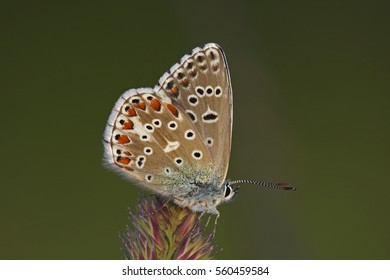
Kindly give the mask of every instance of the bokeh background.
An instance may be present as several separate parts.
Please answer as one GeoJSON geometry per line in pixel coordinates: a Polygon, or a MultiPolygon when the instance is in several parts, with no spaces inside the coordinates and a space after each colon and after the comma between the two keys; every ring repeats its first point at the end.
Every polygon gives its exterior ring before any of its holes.
{"type": "Polygon", "coordinates": [[[241,186],[239,197],[232,203],[221,206],[217,232],[217,245],[221,250],[218,259],[390,259],[390,199],[389,168],[390,126],[389,105],[390,101],[389,78],[390,22],[388,1],[126,1],[0,1],[0,104],[1,108],[0,259],[123,259],[118,233],[125,231],[128,207],[134,209],[137,199],[143,192],[102,166],[102,134],[109,114],[117,98],[128,88],[153,86],[165,71],[193,48],[208,42],[216,42],[224,48],[229,63],[234,93],[234,127],[229,179],[247,178],[268,181],[287,181],[299,188],[295,193],[264,189],[249,185],[241,186]]]}

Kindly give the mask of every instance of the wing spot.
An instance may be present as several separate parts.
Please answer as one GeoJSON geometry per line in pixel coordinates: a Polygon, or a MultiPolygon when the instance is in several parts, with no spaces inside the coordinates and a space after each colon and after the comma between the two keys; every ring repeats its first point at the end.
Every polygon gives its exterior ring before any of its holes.
{"type": "Polygon", "coordinates": [[[189,70],[193,68],[193,63],[191,62],[189,62],[186,66],[187,69],[189,70]]]}
{"type": "Polygon", "coordinates": [[[153,126],[150,124],[148,123],[144,125],[145,129],[151,132],[155,131],[154,130],[153,126]]]}
{"type": "Polygon", "coordinates": [[[178,157],[176,158],[174,159],[176,160],[174,160],[176,164],[176,165],[180,166],[184,163],[183,162],[182,158],[178,157]]]}
{"type": "Polygon", "coordinates": [[[177,75],[177,79],[181,80],[185,75],[181,72],[178,72],[177,75]]]}
{"type": "Polygon", "coordinates": [[[213,72],[217,72],[219,69],[219,64],[218,63],[213,65],[212,64],[212,68],[213,72]]]}
{"type": "Polygon", "coordinates": [[[209,86],[209,87],[206,88],[207,97],[208,96],[212,96],[213,92],[213,88],[209,86]]]}
{"type": "Polygon", "coordinates": [[[140,103],[140,102],[139,98],[134,98],[130,100],[131,103],[136,104],[140,103]]]}
{"type": "Polygon", "coordinates": [[[194,131],[190,129],[189,129],[185,131],[184,136],[187,140],[191,140],[195,139],[196,136],[194,131]]]}
{"type": "Polygon", "coordinates": [[[158,128],[161,127],[161,121],[158,119],[154,119],[152,122],[154,126],[158,128]]]}
{"type": "Polygon", "coordinates": [[[214,142],[213,138],[209,137],[205,139],[207,140],[205,142],[207,146],[211,147],[212,146],[214,142]]]}
{"type": "Polygon", "coordinates": [[[173,87],[174,86],[174,82],[173,81],[169,81],[171,82],[168,82],[166,88],[167,90],[171,90],[173,87]]]}
{"type": "Polygon", "coordinates": [[[190,110],[186,110],[187,113],[193,123],[196,123],[197,122],[197,118],[194,112],[190,110]]]}
{"type": "Polygon", "coordinates": [[[137,109],[145,110],[146,106],[144,102],[139,102],[136,104],[134,104],[134,107],[139,108],[137,109]]]}
{"type": "Polygon", "coordinates": [[[189,73],[192,78],[195,78],[197,75],[197,71],[195,70],[191,71],[189,73]]]}
{"type": "Polygon", "coordinates": [[[134,128],[134,123],[130,120],[129,120],[126,122],[124,122],[122,119],[120,122],[122,125],[122,129],[127,129],[125,130],[132,129],[134,128]],[[121,122],[123,121],[123,123],[121,122]]]}
{"type": "Polygon", "coordinates": [[[222,95],[222,91],[221,86],[220,88],[219,86],[215,88],[215,96],[218,97],[222,95]]]}
{"type": "Polygon", "coordinates": [[[203,97],[205,93],[204,90],[204,88],[200,86],[197,86],[199,87],[195,87],[197,88],[195,89],[197,94],[198,94],[199,97],[203,97]]]}
{"type": "Polygon", "coordinates": [[[146,175],[145,178],[148,182],[151,182],[153,180],[153,176],[149,174],[150,175],[146,175]]]}
{"type": "Polygon", "coordinates": [[[193,95],[189,95],[188,97],[188,101],[191,106],[195,106],[198,105],[199,101],[197,97],[196,96],[192,94],[193,95]]]}
{"type": "Polygon", "coordinates": [[[174,97],[178,97],[179,95],[179,90],[177,86],[176,85],[172,88],[171,92],[174,97]]]}
{"type": "Polygon", "coordinates": [[[204,123],[213,123],[218,121],[218,113],[213,111],[208,108],[208,110],[203,114],[202,115],[202,119],[204,123]]]}
{"type": "Polygon", "coordinates": [[[146,161],[146,157],[142,155],[143,156],[138,156],[136,162],[137,165],[139,169],[142,169],[144,166],[146,161]]]}
{"type": "Polygon", "coordinates": [[[117,134],[116,136],[115,134],[115,138],[119,144],[125,144],[130,143],[130,141],[129,137],[125,135],[121,135],[117,134]]]}
{"type": "Polygon", "coordinates": [[[137,116],[137,114],[134,108],[129,108],[127,112],[128,112],[128,116],[130,117],[137,116]]]}
{"type": "Polygon", "coordinates": [[[117,162],[124,165],[128,165],[130,163],[130,159],[126,157],[124,157],[118,156],[117,158],[117,162]]]}
{"type": "Polygon", "coordinates": [[[186,79],[183,79],[180,83],[183,87],[187,88],[189,86],[189,82],[188,79],[184,78],[186,79]]]}
{"type": "Polygon", "coordinates": [[[194,150],[192,153],[192,157],[197,160],[200,160],[201,159],[203,155],[201,151],[199,150],[194,150]]]}
{"type": "Polygon", "coordinates": [[[210,51],[209,54],[211,60],[215,60],[216,58],[215,53],[212,51],[210,51]]]}
{"type": "Polygon", "coordinates": [[[198,55],[196,59],[199,63],[202,63],[204,60],[204,56],[202,55],[198,55]]]}
{"type": "Polygon", "coordinates": [[[167,140],[167,145],[164,149],[164,152],[167,153],[168,153],[179,148],[180,144],[178,141],[172,142],[171,142],[167,140]]]}
{"type": "Polygon", "coordinates": [[[176,130],[178,126],[177,127],[177,123],[174,121],[172,121],[168,123],[168,128],[171,130],[176,130]]]}
{"type": "Polygon", "coordinates": [[[155,111],[160,111],[161,109],[161,105],[160,101],[156,98],[152,98],[152,102],[151,100],[150,105],[155,111]]]}
{"type": "Polygon", "coordinates": [[[179,115],[178,109],[172,104],[171,103],[167,103],[165,104],[168,110],[177,118],[179,115]]]}
{"type": "Polygon", "coordinates": [[[147,155],[149,155],[153,154],[153,149],[150,147],[145,147],[144,149],[144,153],[147,155]]]}

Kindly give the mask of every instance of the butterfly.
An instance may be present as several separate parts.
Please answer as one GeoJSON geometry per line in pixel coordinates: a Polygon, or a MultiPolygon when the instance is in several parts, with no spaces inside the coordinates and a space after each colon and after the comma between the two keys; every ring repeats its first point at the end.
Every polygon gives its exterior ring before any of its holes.
{"type": "Polygon", "coordinates": [[[104,162],[111,169],[120,173],[133,182],[159,196],[166,198],[181,207],[186,207],[195,212],[210,213],[220,216],[217,207],[221,203],[231,201],[237,192],[237,183],[248,183],[288,190],[296,189],[286,184],[275,184],[246,180],[226,181],[232,140],[233,102],[231,81],[227,62],[224,52],[220,46],[214,43],[209,43],[201,47],[194,48],[191,53],[184,56],[164,74],[154,88],[141,88],[127,90],[117,101],[108,120],[103,136],[104,152],[104,162]]]}

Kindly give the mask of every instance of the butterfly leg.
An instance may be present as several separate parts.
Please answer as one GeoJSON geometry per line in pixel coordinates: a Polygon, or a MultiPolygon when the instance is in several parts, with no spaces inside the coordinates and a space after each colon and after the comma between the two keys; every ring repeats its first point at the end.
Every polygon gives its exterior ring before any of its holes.
{"type": "MultiPolygon", "coordinates": [[[[209,216],[205,225],[205,227],[206,229],[209,223],[211,218],[211,216],[209,216]]],[[[205,211],[203,212],[202,212],[201,216],[202,216],[207,212],[205,211]]]]}
{"type": "MultiPolygon", "coordinates": [[[[217,215],[216,216],[214,226],[213,232],[212,235],[215,236],[216,232],[217,222],[220,215],[220,212],[215,208],[209,208],[207,212],[211,214],[217,215]]],[[[209,219],[207,223],[207,225],[209,221],[211,217],[211,216],[209,216],[209,219]]]]}
{"type": "Polygon", "coordinates": [[[214,234],[215,236],[217,226],[218,218],[220,217],[220,213],[217,211],[218,212],[215,219],[214,230],[214,234]]]}

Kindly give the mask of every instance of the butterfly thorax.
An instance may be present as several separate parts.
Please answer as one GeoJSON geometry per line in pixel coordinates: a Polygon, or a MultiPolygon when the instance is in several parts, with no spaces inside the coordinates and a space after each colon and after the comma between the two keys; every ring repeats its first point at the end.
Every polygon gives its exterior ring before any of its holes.
{"type": "Polygon", "coordinates": [[[172,197],[174,202],[178,205],[182,207],[187,207],[195,212],[207,212],[213,214],[219,214],[216,208],[219,204],[223,202],[224,198],[224,190],[223,186],[214,187],[207,185],[194,185],[191,187],[191,191],[183,195],[173,195],[172,197]]]}
{"type": "Polygon", "coordinates": [[[212,165],[202,167],[196,166],[186,166],[179,171],[172,171],[169,175],[165,177],[162,183],[165,185],[165,195],[172,198],[173,202],[182,207],[186,207],[195,212],[206,212],[218,215],[219,213],[216,208],[220,204],[228,201],[232,199],[236,191],[225,181],[217,175],[218,173],[213,170],[212,165]]]}

